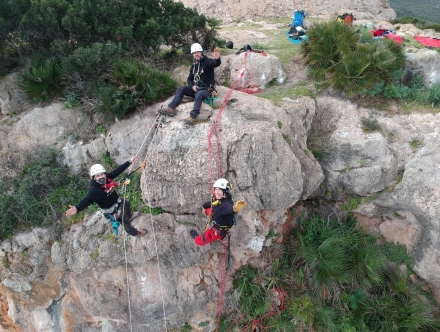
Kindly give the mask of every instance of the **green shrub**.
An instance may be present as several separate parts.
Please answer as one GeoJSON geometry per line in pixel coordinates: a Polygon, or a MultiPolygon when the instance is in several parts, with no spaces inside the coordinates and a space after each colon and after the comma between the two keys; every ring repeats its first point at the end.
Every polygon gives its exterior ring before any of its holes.
{"type": "Polygon", "coordinates": [[[433,105],[431,106],[436,106],[440,104],[440,82],[438,82],[434,84],[433,85],[428,91],[427,100],[428,104],[433,105]]]}
{"type": "MultiPolygon", "coordinates": [[[[229,326],[226,330],[247,330],[251,324],[261,330],[280,331],[312,330],[317,332],[340,331],[348,332],[363,331],[438,331],[440,321],[434,317],[434,307],[421,296],[428,296],[408,277],[411,271],[389,270],[383,250],[374,237],[369,235],[357,226],[355,217],[349,213],[346,219],[340,217],[333,219],[314,214],[307,218],[302,217],[298,222],[298,226],[290,235],[286,236],[282,247],[263,254],[269,261],[261,270],[244,265],[235,275],[233,281],[234,292],[238,301],[237,312],[228,315],[229,326]],[[271,302],[278,294],[285,294],[279,301],[275,310],[271,302]]],[[[394,260],[399,266],[402,259],[394,260]]]]}
{"type": "Polygon", "coordinates": [[[104,153],[101,153],[101,158],[100,162],[108,172],[114,169],[118,166],[117,164],[110,155],[110,154],[106,152],[102,152],[104,153]]]}
{"type": "Polygon", "coordinates": [[[26,93],[28,97],[31,101],[38,102],[43,101],[43,102],[51,100],[51,99],[60,95],[64,87],[65,73],[59,62],[53,59],[48,59],[44,60],[36,56],[30,60],[29,66],[24,69],[20,81],[20,85],[26,93]]]}
{"type": "Polygon", "coordinates": [[[360,36],[350,26],[336,22],[317,24],[308,30],[308,41],[301,45],[301,51],[306,63],[310,69],[309,73],[313,79],[327,82],[328,85],[332,85],[337,89],[341,89],[349,96],[358,95],[371,88],[378,83],[392,81],[392,73],[405,67],[405,58],[402,50],[398,44],[391,40],[376,40],[366,44],[358,43],[360,36]]]}
{"type": "Polygon", "coordinates": [[[402,16],[404,17],[397,18],[390,21],[393,24],[412,24],[416,26],[417,28],[422,29],[432,29],[438,32],[440,32],[440,24],[436,23],[429,23],[424,20],[424,19],[406,16],[402,16]]]}
{"type": "Polygon", "coordinates": [[[63,59],[63,67],[66,71],[71,89],[84,91],[87,87],[86,83],[94,84],[93,80],[95,80],[105,73],[110,70],[113,64],[122,57],[123,51],[121,45],[109,41],[105,43],[94,43],[90,45],[76,48],[74,51],[63,59]]]}
{"type": "Polygon", "coordinates": [[[67,167],[57,162],[58,153],[48,148],[38,155],[37,159],[22,170],[19,175],[14,178],[7,183],[0,186],[0,209],[2,212],[0,215],[0,240],[9,237],[16,231],[22,230],[28,227],[50,224],[58,219],[61,219],[69,204],[74,204],[82,198],[87,193],[87,181],[77,176],[69,174],[67,167]]]}
{"type": "Polygon", "coordinates": [[[383,252],[387,258],[389,260],[399,265],[404,264],[410,269],[412,269],[412,267],[413,263],[411,258],[408,253],[408,251],[405,245],[401,244],[395,244],[390,242],[386,242],[382,247],[383,252]]]}
{"type": "Polygon", "coordinates": [[[140,99],[140,104],[150,104],[159,100],[160,100],[174,92],[177,86],[177,82],[172,79],[168,73],[159,70],[151,65],[147,66],[138,62],[127,60],[115,62],[112,73],[113,80],[121,89],[130,93],[140,99]]]}
{"type": "Polygon", "coordinates": [[[337,22],[332,22],[326,23],[317,24],[310,28],[307,33],[308,37],[308,41],[301,44],[301,50],[302,54],[305,59],[305,63],[313,69],[327,70],[332,71],[332,67],[342,59],[342,58],[356,50],[356,45],[359,39],[359,35],[351,29],[348,25],[340,24],[337,22]]]}
{"type": "Polygon", "coordinates": [[[115,117],[120,119],[130,112],[134,110],[138,102],[137,96],[128,91],[119,89],[116,87],[103,82],[101,84],[88,92],[93,96],[96,96],[96,102],[94,103],[95,111],[100,114],[108,121],[114,120],[115,117]]]}

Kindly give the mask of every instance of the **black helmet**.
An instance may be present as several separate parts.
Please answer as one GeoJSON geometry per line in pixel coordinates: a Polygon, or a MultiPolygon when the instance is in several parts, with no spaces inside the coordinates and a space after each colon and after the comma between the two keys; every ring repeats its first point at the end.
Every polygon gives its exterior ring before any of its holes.
{"type": "Polygon", "coordinates": [[[233,47],[233,42],[230,40],[229,39],[226,43],[226,47],[229,49],[232,49],[233,47]]]}
{"type": "Polygon", "coordinates": [[[244,51],[248,51],[252,50],[251,46],[247,44],[243,46],[243,49],[244,51]]]}

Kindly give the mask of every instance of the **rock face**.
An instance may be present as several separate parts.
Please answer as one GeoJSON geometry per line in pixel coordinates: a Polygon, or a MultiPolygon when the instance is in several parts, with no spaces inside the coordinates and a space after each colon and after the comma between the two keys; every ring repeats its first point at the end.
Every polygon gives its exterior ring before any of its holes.
{"type": "Polygon", "coordinates": [[[341,9],[348,11],[373,12],[377,16],[383,15],[385,19],[395,17],[395,12],[390,7],[388,0],[371,0],[365,1],[361,0],[347,1],[349,0],[337,1],[316,0],[298,1],[279,0],[275,2],[269,0],[265,0],[257,2],[249,0],[236,1],[228,0],[213,1],[211,0],[183,0],[182,3],[187,7],[194,8],[201,14],[226,20],[226,21],[241,17],[249,18],[260,17],[292,17],[295,10],[304,10],[307,15],[314,15],[335,16],[336,12],[341,9]]]}
{"type": "Polygon", "coordinates": [[[327,156],[323,158],[321,164],[326,174],[325,187],[326,192],[330,192],[337,197],[347,195],[366,196],[383,190],[394,182],[398,172],[398,163],[393,151],[389,147],[387,139],[379,132],[365,133],[362,129],[362,119],[374,119],[374,115],[364,109],[359,109],[354,104],[346,103],[343,107],[340,101],[334,98],[318,97],[319,111],[312,125],[316,133],[322,133],[321,142],[327,146],[327,156]]]}
{"type": "Polygon", "coordinates": [[[440,177],[439,114],[414,113],[389,117],[382,116],[378,111],[360,108],[348,101],[330,96],[286,98],[276,105],[269,100],[218,86],[218,101],[213,108],[204,103],[196,126],[188,127],[183,124],[193,106],[192,102],[181,103],[174,118],[166,118],[163,126],[155,130],[157,104],[113,125],[105,136],[84,144],[68,142],[62,136],[69,132],[63,125],[68,122],[75,123],[77,114],[71,110],[65,113],[58,104],[25,112],[6,135],[9,145],[16,140],[21,148],[28,149],[35,143],[64,145],[64,160],[71,170],[80,173],[86,171],[92,161],[108,151],[118,164],[135,155],[147,164],[141,178],[142,196],[148,206],[162,208],[165,212],[159,215],[143,214],[132,223],[137,227],[147,229],[148,233],[142,237],[114,236],[108,221],[98,212],[71,226],[61,236],[51,228],[36,228],[0,243],[0,309],[0,331],[129,331],[158,331],[179,329],[187,322],[197,331],[211,331],[215,328],[221,282],[225,282],[224,313],[230,309],[232,301],[232,274],[250,261],[257,264],[263,247],[273,244],[267,236],[271,230],[280,233],[287,222],[286,210],[302,199],[325,196],[336,201],[356,197],[369,197],[369,203],[361,205],[356,211],[360,221],[387,241],[405,244],[415,260],[415,272],[440,290],[439,251],[440,177]],[[203,231],[207,220],[201,213],[201,204],[210,199],[210,181],[225,176],[233,185],[233,198],[247,203],[231,233],[231,264],[225,281],[219,277],[219,265],[224,256],[220,254],[220,242],[197,248],[189,235],[189,229],[203,231]],[[365,121],[377,121],[376,132],[364,132],[365,121]],[[47,128],[50,137],[39,137],[38,127],[47,128]],[[219,123],[219,106],[223,101],[225,106],[219,123]],[[214,122],[218,126],[209,136],[214,122]],[[207,150],[211,141],[212,153],[207,150]]]}
{"type": "MultiPolygon", "coordinates": [[[[213,176],[217,177],[216,134],[212,138],[213,152],[211,156],[207,153],[207,141],[210,128],[219,110],[204,104],[196,126],[188,128],[182,123],[192,108],[192,102],[180,104],[176,117],[167,119],[163,127],[158,132],[149,130],[154,127],[156,104],[135,117],[117,122],[104,138],[99,138],[87,144],[67,143],[64,150],[65,160],[74,171],[87,170],[87,161],[101,150],[108,151],[117,162],[121,163],[137,152],[140,159],[144,156],[147,166],[142,177],[142,189],[144,200],[152,207],[160,207],[167,212],[157,216],[144,215],[135,220],[134,226],[148,230],[148,234],[141,238],[130,237],[126,240],[127,262],[125,266],[123,236],[112,237],[109,222],[98,212],[81,223],[74,225],[56,242],[49,231],[35,229],[30,233],[22,234],[2,244],[0,253],[9,263],[7,268],[0,266],[0,274],[4,276],[2,283],[2,293],[6,294],[9,322],[29,331],[65,331],[69,330],[108,331],[128,331],[131,318],[133,331],[161,331],[164,325],[164,306],[168,328],[178,328],[188,322],[198,331],[209,331],[215,329],[219,291],[219,243],[204,247],[196,247],[188,233],[192,227],[202,233],[206,221],[200,212],[202,202],[209,201],[210,163],[212,159],[213,176]],[[196,327],[207,320],[210,324],[202,329],[196,327]],[[34,298],[37,291],[41,292],[38,298],[34,298]]],[[[311,122],[315,113],[315,102],[306,96],[297,100],[286,99],[281,106],[255,96],[219,87],[219,101],[232,92],[223,114],[219,139],[221,175],[228,178],[234,186],[234,199],[246,199],[247,207],[240,215],[231,238],[231,267],[229,275],[260,253],[264,246],[272,242],[265,239],[271,228],[280,231],[286,218],[284,211],[301,198],[316,190],[324,176],[312,154],[305,153],[307,136],[310,129],[303,126],[304,121],[311,122]]],[[[226,291],[231,288],[231,278],[226,278],[226,291]]],[[[224,300],[226,309],[230,300],[227,296],[224,300]]]]}
{"type": "Polygon", "coordinates": [[[11,115],[20,113],[28,104],[24,101],[24,94],[22,90],[18,86],[18,73],[14,73],[9,75],[0,81],[0,113],[4,115],[11,115]]]}

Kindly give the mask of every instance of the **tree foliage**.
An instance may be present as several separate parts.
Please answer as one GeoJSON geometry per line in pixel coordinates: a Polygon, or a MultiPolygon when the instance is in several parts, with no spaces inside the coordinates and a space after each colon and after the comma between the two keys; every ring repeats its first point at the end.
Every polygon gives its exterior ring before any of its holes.
{"type": "Polygon", "coordinates": [[[159,48],[163,44],[176,48],[196,41],[204,44],[205,35],[209,33],[206,16],[197,14],[194,9],[185,8],[181,2],[175,2],[171,0],[136,0],[130,1],[108,0],[19,0],[0,3],[0,35],[2,42],[2,61],[10,61],[16,60],[20,57],[37,54],[42,57],[53,57],[59,59],[71,54],[78,48],[87,48],[97,43],[103,44],[110,43],[118,44],[124,52],[145,54],[159,48]]]}
{"type": "Polygon", "coordinates": [[[216,45],[218,22],[199,14],[193,9],[185,8],[182,3],[171,0],[134,0],[130,1],[108,0],[19,0],[0,3],[0,67],[3,74],[25,63],[22,80],[22,85],[32,101],[49,101],[51,97],[59,95],[65,86],[64,93],[78,100],[84,101],[83,105],[93,105],[92,112],[98,112],[105,116],[120,117],[132,110],[139,104],[149,104],[169,95],[176,85],[169,75],[156,69],[151,65],[143,66],[134,82],[126,82],[120,77],[115,76],[122,62],[127,64],[126,59],[137,59],[145,63],[152,63],[149,57],[159,51],[160,46],[167,45],[173,50],[180,48],[187,49],[192,42],[200,42],[205,49],[216,45]],[[41,59],[36,61],[29,59],[41,59]]]}

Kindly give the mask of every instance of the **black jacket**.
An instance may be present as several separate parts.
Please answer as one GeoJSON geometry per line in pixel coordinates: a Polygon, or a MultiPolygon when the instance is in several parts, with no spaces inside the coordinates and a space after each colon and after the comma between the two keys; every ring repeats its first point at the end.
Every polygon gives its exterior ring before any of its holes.
{"type": "MultiPolygon", "coordinates": [[[[223,198],[220,203],[212,209],[212,219],[217,225],[222,226],[233,227],[234,218],[233,205],[232,199],[228,198],[223,198]]],[[[203,204],[203,208],[206,209],[211,207],[211,202],[207,202],[203,204]]]]}
{"type": "MultiPolygon", "coordinates": [[[[90,183],[90,188],[86,197],[79,202],[76,206],[77,212],[79,212],[83,210],[93,203],[97,203],[98,206],[103,209],[107,209],[117,202],[119,197],[115,189],[109,196],[104,190],[99,183],[92,179],[90,183]]],[[[130,162],[129,161],[119,166],[111,172],[106,173],[107,179],[113,179],[122,173],[126,169],[130,166],[130,162]]]]}
{"type": "Polygon", "coordinates": [[[191,66],[189,75],[187,79],[187,84],[191,87],[195,85],[194,80],[196,74],[200,75],[200,78],[203,83],[199,82],[196,86],[203,88],[208,88],[211,84],[215,86],[214,68],[218,67],[221,63],[221,59],[213,59],[203,56],[200,63],[196,63],[191,66]]]}

